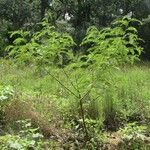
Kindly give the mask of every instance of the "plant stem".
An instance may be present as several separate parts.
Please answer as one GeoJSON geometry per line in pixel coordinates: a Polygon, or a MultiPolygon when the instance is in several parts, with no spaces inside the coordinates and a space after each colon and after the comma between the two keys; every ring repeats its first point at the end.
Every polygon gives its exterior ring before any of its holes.
{"type": "Polygon", "coordinates": [[[88,131],[85,120],[85,113],[83,105],[83,101],[84,97],[86,97],[87,94],[81,98],[81,95],[79,95],[79,99],[80,105],[81,115],[83,124],[83,128],[86,135],[86,138],[90,137],[88,135],[88,131]]]}
{"type": "Polygon", "coordinates": [[[85,113],[83,105],[83,100],[87,95],[90,91],[92,89],[89,89],[82,97],[78,89],[76,87],[77,92],[78,90],[78,95],[77,95],[64,85],[62,82],[49,72],[46,72],[52,77],[61,85],[68,91],[78,99],[79,99],[81,114],[81,116],[83,124],[83,128],[87,139],[89,138],[88,131],[85,120],[85,113]]]}

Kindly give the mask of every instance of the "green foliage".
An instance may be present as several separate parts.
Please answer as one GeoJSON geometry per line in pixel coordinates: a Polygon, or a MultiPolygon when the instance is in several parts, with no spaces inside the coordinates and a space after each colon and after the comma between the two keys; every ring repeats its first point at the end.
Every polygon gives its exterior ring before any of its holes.
{"type": "Polygon", "coordinates": [[[125,144],[122,148],[123,148],[129,149],[130,146],[130,149],[137,149],[141,150],[145,149],[145,150],[149,149],[149,148],[148,144],[147,146],[145,142],[147,137],[146,138],[147,127],[145,126],[139,126],[135,123],[129,123],[125,128],[121,129],[118,131],[121,135],[123,140],[124,140],[125,144]]]}
{"type": "Polygon", "coordinates": [[[41,30],[36,32],[29,38],[31,33],[29,32],[20,31],[16,31],[11,34],[11,37],[13,37],[17,35],[19,35],[20,36],[13,41],[13,45],[11,45],[7,47],[7,51],[9,51],[9,56],[14,58],[16,62],[20,63],[25,63],[29,64],[31,63],[35,63],[37,66],[42,67],[46,64],[50,65],[56,63],[62,65],[65,58],[64,57],[64,56],[68,57],[69,53],[70,51],[71,53],[71,48],[74,44],[74,42],[73,40],[68,34],[56,32],[54,27],[49,24],[46,18],[42,23],[42,28],[41,30]],[[55,60],[58,59],[57,61],[55,60]]]}
{"type": "Polygon", "coordinates": [[[12,28],[16,29],[20,28],[24,26],[29,26],[29,27],[35,23],[36,22],[40,20],[39,16],[40,14],[39,9],[40,1],[38,0],[33,1],[27,0],[20,1],[14,0],[0,0],[0,15],[1,20],[9,21],[9,22],[12,26],[12,28]]]}
{"type": "MultiPolygon", "coordinates": [[[[12,45],[7,48],[10,57],[13,57],[16,62],[20,64],[22,63],[28,64],[35,69],[33,63],[37,67],[45,69],[46,73],[43,79],[44,83],[40,80],[43,78],[36,76],[32,81],[39,80],[39,85],[37,81],[33,90],[38,99],[44,94],[42,91],[44,87],[48,93],[55,102],[53,102],[56,106],[57,113],[63,114],[62,118],[66,121],[66,124],[70,123],[74,130],[78,132],[77,137],[81,136],[85,143],[87,143],[94,149],[101,140],[101,129],[105,127],[108,129],[113,129],[106,126],[112,124],[116,130],[120,125],[120,115],[124,115],[122,119],[126,119],[124,114],[118,108],[119,108],[117,104],[121,104],[121,99],[117,99],[119,97],[116,91],[118,87],[115,78],[113,82],[113,73],[125,63],[129,63],[133,64],[135,60],[137,60],[143,49],[139,45],[139,39],[137,30],[134,26],[135,23],[139,24],[139,21],[128,17],[123,18],[115,21],[110,28],[106,28],[99,31],[96,27],[92,27],[87,30],[87,34],[80,46],[87,47],[87,54],[85,55],[74,56],[72,51],[70,51],[71,47],[75,44],[71,37],[67,34],[60,33],[55,31],[54,27],[48,24],[48,20],[46,18],[42,23],[42,29],[31,35],[30,32],[19,31],[12,33],[11,37],[17,36],[12,45]],[[66,58],[72,60],[72,63],[63,68],[56,68],[56,64],[63,65],[66,58]],[[53,82],[57,80],[57,84],[53,82]],[[50,84],[49,83],[53,84],[53,88],[50,84]],[[117,113],[122,114],[117,116],[117,113]],[[116,102],[119,100],[120,103],[116,102]]],[[[126,104],[130,107],[134,106],[130,103],[126,104]]],[[[47,101],[48,106],[53,104],[47,101]]],[[[29,85],[34,84],[31,81],[29,85]]],[[[44,111],[40,108],[37,108],[41,111],[44,111]]]]}
{"type": "MultiPolygon", "coordinates": [[[[107,103],[106,104],[106,108],[110,110],[115,110],[116,113],[117,111],[116,117],[117,115],[120,119],[120,123],[123,124],[126,122],[140,121],[145,122],[149,117],[149,91],[148,93],[149,85],[147,84],[149,81],[149,77],[148,73],[146,69],[141,67],[142,66],[137,66],[132,68],[128,67],[122,68],[122,71],[113,72],[111,79],[111,84],[110,84],[105,92],[106,93],[104,98],[107,103]],[[111,103],[111,107],[109,106],[111,103]]],[[[109,115],[113,113],[109,110],[109,115]]]]}
{"type": "MultiPolygon", "coordinates": [[[[86,118],[92,118],[92,113],[90,114],[90,110],[94,109],[95,119],[102,119],[103,114],[101,115],[98,113],[101,111],[97,110],[101,107],[96,107],[95,103],[96,104],[100,103],[97,101],[101,101],[100,94],[102,94],[101,89],[108,89],[111,84],[111,70],[123,64],[128,63],[132,63],[138,58],[142,51],[142,47],[139,46],[139,39],[136,28],[133,27],[133,23],[140,23],[140,21],[126,17],[122,18],[124,19],[120,19],[113,23],[113,27],[104,29],[100,31],[94,27],[89,28],[87,32],[87,36],[86,36],[80,46],[88,46],[88,54],[79,56],[79,58],[75,58],[73,63],[67,68],[75,68],[76,75],[75,73],[76,78],[75,83],[66,72],[65,69],[63,70],[66,76],[66,77],[70,79],[69,81],[71,85],[72,89],[66,87],[64,83],[60,80],[56,78],[50,73],[48,74],[51,76],[65,89],[72,95],[75,97],[79,114],[78,120],[82,119],[82,126],[87,138],[88,134],[88,128],[86,125],[86,118]],[[85,68],[85,64],[88,69],[89,69],[88,75],[85,68]]],[[[112,113],[112,103],[108,107],[111,111],[108,113],[112,113]]],[[[107,91],[107,96],[111,92],[107,91]]]]}
{"type": "Polygon", "coordinates": [[[3,22],[0,22],[0,27],[1,25],[0,32],[0,56],[4,56],[5,55],[4,50],[7,45],[8,45],[8,43],[7,39],[8,41],[7,36],[7,29],[9,25],[9,22],[5,21],[1,21],[3,22]]]}
{"type": "Polygon", "coordinates": [[[87,31],[87,36],[86,36],[81,44],[81,46],[87,45],[88,46],[88,50],[87,50],[89,54],[87,58],[87,62],[91,62],[96,66],[100,68],[105,69],[112,67],[115,67],[126,62],[128,62],[132,63],[138,58],[142,51],[142,47],[139,46],[139,41],[140,39],[137,34],[137,30],[132,24],[132,22],[136,22],[135,21],[139,23],[139,21],[137,20],[126,17],[123,18],[118,20],[113,23],[111,28],[107,28],[100,31],[96,28],[94,27],[90,27],[87,31]]]}
{"type": "Polygon", "coordinates": [[[22,150],[33,149],[40,150],[45,148],[43,146],[46,144],[42,141],[43,137],[43,134],[42,136],[39,132],[38,134],[38,129],[35,129],[31,127],[31,124],[29,120],[25,120],[23,121],[18,121],[17,123],[21,128],[21,130],[17,132],[19,133],[13,135],[11,134],[7,134],[3,136],[0,137],[0,148],[4,150],[22,150]]]}
{"type": "Polygon", "coordinates": [[[5,86],[7,87],[0,86],[0,101],[2,102],[8,100],[10,100],[13,95],[14,95],[14,91],[12,87],[10,86],[5,86]]]}
{"type": "MultiPolygon", "coordinates": [[[[66,31],[70,30],[76,42],[76,43],[80,43],[85,34],[86,29],[90,26],[94,25],[101,28],[109,26],[111,22],[115,19],[131,13],[135,17],[139,19],[146,18],[149,14],[149,4],[148,0],[106,0],[95,0],[94,2],[91,0],[82,1],[80,0],[76,1],[72,0],[67,0],[63,1],[57,0],[20,0],[21,1],[15,0],[0,0],[0,19],[1,19],[0,23],[4,21],[4,22],[8,22],[9,26],[6,30],[7,32],[17,30],[22,28],[32,30],[31,32],[36,30],[36,24],[43,19],[47,12],[51,12],[52,19],[48,21],[54,25],[56,25],[59,21],[59,25],[57,26],[57,30],[66,31]],[[67,13],[70,19],[66,19],[66,15],[67,13]],[[73,26],[73,31],[72,29],[73,26]]],[[[5,45],[4,39],[5,41],[5,36],[1,36],[1,45],[5,45]]],[[[147,41],[145,45],[149,45],[147,41]]],[[[144,30],[148,30],[144,27],[143,28],[144,30]]],[[[145,35],[144,31],[141,32],[145,35]]],[[[10,38],[8,42],[11,42],[10,38]]],[[[2,25],[5,26],[5,24],[2,25]]]]}
{"type": "MultiPolygon", "coordinates": [[[[106,126],[104,121],[106,116],[105,117],[105,113],[109,114],[113,114],[109,106],[110,104],[113,108],[113,111],[117,112],[118,114],[109,118],[109,125],[113,124],[115,128],[121,125],[121,128],[124,123],[136,121],[140,122],[149,123],[150,93],[149,89],[150,87],[149,80],[150,82],[150,74],[149,65],[148,63],[144,65],[130,66],[126,66],[117,72],[113,71],[110,77],[112,83],[106,88],[100,83],[102,83],[100,79],[97,80],[95,87],[92,91],[89,96],[84,99],[84,105],[86,120],[86,124],[89,130],[91,137],[94,135],[94,140],[102,143],[101,139],[105,139],[101,134],[105,128],[102,127],[106,126]],[[92,100],[99,96],[99,98],[94,101],[92,100]],[[113,119],[116,119],[116,124],[114,124],[113,119]],[[119,120],[116,118],[121,116],[122,118],[119,120]],[[136,113],[140,116],[134,115],[136,113]],[[109,109],[106,111],[105,109],[109,109]]],[[[0,63],[2,70],[0,73],[1,77],[1,83],[13,85],[17,94],[21,100],[24,99],[28,104],[32,101],[34,105],[37,112],[38,112],[48,120],[54,124],[56,123],[57,129],[66,128],[70,131],[79,136],[78,138],[74,138],[80,142],[84,141],[82,134],[78,134],[82,131],[82,125],[83,121],[79,116],[78,105],[78,101],[66,90],[61,86],[51,77],[48,74],[44,76],[40,77],[35,73],[35,67],[29,68],[30,67],[18,68],[11,63],[7,61],[4,63],[0,63]]],[[[64,74],[62,69],[58,69],[50,67],[51,72],[65,84],[70,90],[74,90],[70,84],[70,80],[64,74]]],[[[79,79],[80,74],[85,74],[90,75],[89,70],[86,69],[78,75],[74,70],[67,70],[67,74],[69,74],[71,80],[75,83],[76,79],[79,79]]],[[[84,80],[80,78],[77,83],[84,80]]],[[[93,143],[88,141],[87,145],[93,143]]],[[[67,142],[71,145],[71,141],[67,142]]],[[[83,88],[81,92],[84,92],[83,88]]],[[[73,142],[75,143],[75,139],[73,142]]],[[[94,146],[97,144],[93,144],[94,146]]]]}
{"type": "MultiPolygon", "coordinates": [[[[110,93],[109,88],[112,84],[111,80],[112,70],[120,67],[120,65],[127,63],[132,63],[138,58],[142,51],[142,47],[139,46],[139,39],[136,28],[134,28],[132,23],[135,22],[139,23],[139,21],[137,20],[126,17],[122,18],[124,19],[120,19],[113,23],[113,27],[104,29],[100,31],[95,27],[92,27],[87,30],[87,34],[80,46],[85,46],[89,49],[87,50],[88,54],[79,56],[79,57],[74,64],[71,64],[71,67],[76,67],[76,73],[80,74],[76,80],[76,85],[72,84],[74,88],[77,93],[77,97],[75,93],[74,95],[79,99],[80,112],[84,113],[85,117],[92,117],[92,113],[88,114],[92,108],[96,111],[94,113],[97,120],[99,115],[102,120],[103,113],[100,116],[99,111],[100,107],[98,107],[94,104],[99,104],[102,100],[100,95],[104,95],[101,89],[105,89],[108,98],[110,93]],[[88,75],[87,73],[85,67],[89,68],[88,75]]],[[[110,114],[112,115],[113,111],[112,107],[113,103],[112,96],[110,102],[107,107],[110,111],[106,112],[106,116],[110,114]]],[[[103,98],[107,101],[108,103],[107,98],[103,98]]],[[[84,118],[83,121],[84,125],[84,118]]]]}
{"type": "Polygon", "coordinates": [[[129,140],[127,141],[134,140],[138,140],[136,139],[144,140],[146,132],[146,127],[144,126],[139,126],[135,124],[137,123],[131,123],[127,124],[127,126],[119,131],[122,135],[124,139],[129,140]]]}
{"type": "Polygon", "coordinates": [[[4,111],[2,110],[4,109],[6,105],[8,105],[9,102],[14,95],[14,91],[12,87],[13,86],[9,86],[3,87],[5,86],[0,86],[0,111],[4,111]]]}
{"type": "Polygon", "coordinates": [[[5,121],[5,114],[4,113],[5,107],[9,105],[9,103],[13,97],[14,95],[14,91],[12,87],[13,86],[0,86],[0,125],[2,125],[5,121]]]}

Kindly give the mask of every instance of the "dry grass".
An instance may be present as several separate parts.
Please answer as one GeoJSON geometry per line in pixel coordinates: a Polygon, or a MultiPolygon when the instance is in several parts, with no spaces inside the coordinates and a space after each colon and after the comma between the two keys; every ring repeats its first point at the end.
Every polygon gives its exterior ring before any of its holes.
{"type": "Polygon", "coordinates": [[[16,121],[21,120],[23,120],[30,119],[33,126],[38,127],[39,127],[39,128],[45,137],[50,137],[48,136],[54,135],[55,131],[54,126],[51,124],[50,124],[48,120],[43,117],[40,113],[36,112],[37,111],[33,108],[33,104],[31,103],[30,103],[23,101],[17,100],[15,100],[11,102],[9,106],[6,107],[5,112],[6,125],[9,126],[10,126],[14,125],[16,121]]]}

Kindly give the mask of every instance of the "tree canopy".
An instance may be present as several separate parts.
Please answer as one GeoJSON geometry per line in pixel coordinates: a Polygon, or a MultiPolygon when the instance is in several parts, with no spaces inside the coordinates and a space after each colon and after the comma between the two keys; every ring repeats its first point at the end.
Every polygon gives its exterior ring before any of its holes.
{"type": "Polygon", "coordinates": [[[0,0],[0,24],[4,27],[0,31],[1,38],[0,42],[3,47],[6,43],[6,40],[10,42],[8,39],[8,32],[23,28],[29,30],[37,30],[39,27],[38,23],[46,16],[49,15],[49,22],[53,25],[57,27],[59,31],[63,31],[70,32],[73,36],[74,40],[79,44],[84,36],[86,30],[89,26],[94,25],[99,28],[108,27],[112,21],[117,18],[127,15],[142,20],[144,19],[146,25],[143,26],[141,30],[141,35],[144,39],[146,43],[145,48],[149,47],[149,36],[147,36],[147,33],[150,33],[150,22],[147,18],[150,13],[150,4],[149,0],[83,0],[26,0],[0,0]]]}

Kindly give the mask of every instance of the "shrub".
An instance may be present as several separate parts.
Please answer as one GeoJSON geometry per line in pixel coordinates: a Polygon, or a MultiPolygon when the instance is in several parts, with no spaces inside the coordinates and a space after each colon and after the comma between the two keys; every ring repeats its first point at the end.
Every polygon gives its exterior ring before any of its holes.
{"type": "Polygon", "coordinates": [[[8,46],[5,50],[9,52],[9,57],[13,57],[15,61],[19,63],[20,65],[21,63],[30,64],[34,63],[39,66],[38,67],[42,68],[45,64],[50,65],[57,63],[61,65],[63,65],[65,58],[65,57],[69,59],[71,55],[71,48],[74,44],[73,40],[68,34],[64,33],[60,33],[56,31],[55,32],[55,27],[49,24],[47,19],[44,19],[42,23],[41,22],[42,28],[42,29],[32,34],[30,32],[21,30],[13,32],[10,37],[12,38],[14,37],[18,37],[13,41],[13,45],[8,46]],[[57,61],[55,60],[58,59],[57,61]]]}
{"type": "MultiPolygon", "coordinates": [[[[87,36],[82,40],[81,46],[86,46],[88,54],[79,56],[79,58],[75,59],[74,62],[69,66],[75,69],[76,74],[75,83],[71,80],[70,82],[73,87],[73,93],[68,90],[68,92],[72,93],[78,100],[78,105],[80,110],[80,114],[83,115],[83,111],[85,116],[90,118],[92,113],[88,113],[87,109],[95,111],[95,116],[100,116],[98,112],[102,112],[98,109],[104,109],[99,107],[98,101],[103,101],[102,96],[105,88],[106,96],[111,98],[107,107],[108,110],[106,116],[109,114],[113,115],[113,110],[112,106],[113,100],[110,93],[109,88],[112,83],[111,80],[112,72],[117,68],[119,69],[120,65],[127,63],[132,63],[137,60],[142,51],[142,47],[139,46],[140,39],[137,34],[137,30],[132,24],[132,22],[140,23],[138,20],[126,17],[118,20],[113,23],[111,28],[103,29],[99,31],[96,27],[90,27],[87,31],[87,36]],[[98,103],[97,107],[94,103],[98,103]],[[86,65],[86,70],[85,68],[86,65]]],[[[107,100],[109,98],[103,98],[107,100]]],[[[110,116],[111,119],[114,116],[110,116]]],[[[69,77],[71,75],[66,75],[69,77]]],[[[97,118],[99,117],[94,117],[97,118]]]]}

